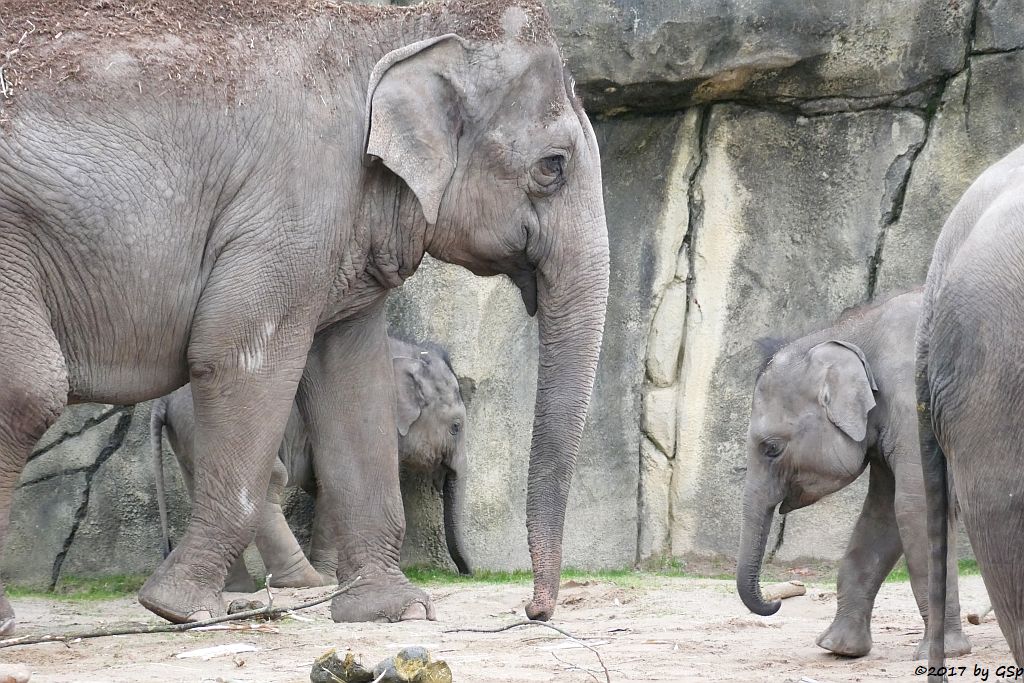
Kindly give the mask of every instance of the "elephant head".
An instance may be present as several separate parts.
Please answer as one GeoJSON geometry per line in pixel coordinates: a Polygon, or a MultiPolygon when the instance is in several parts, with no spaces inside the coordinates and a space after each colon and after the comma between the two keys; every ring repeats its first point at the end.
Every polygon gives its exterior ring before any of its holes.
{"type": "Polygon", "coordinates": [[[511,3],[496,21],[488,18],[496,3],[449,2],[446,9],[448,33],[391,52],[376,63],[370,79],[366,117],[366,150],[371,163],[380,163],[403,180],[416,196],[426,222],[425,250],[435,258],[464,266],[477,275],[505,274],[519,287],[527,312],[538,317],[539,362],[526,508],[529,545],[534,573],[534,596],[526,611],[531,618],[548,619],[553,612],[558,590],[566,503],[596,373],[608,294],[609,256],[597,141],[553,41],[544,5],[526,0],[519,6],[511,3]]]}
{"type": "Polygon", "coordinates": [[[781,514],[806,506],[850,484],[865,469],[870,412],[875,405],[874,392],[877,388],[869,365],[859,348],[845,341],[831,340],[808,344],[801,340],[785,346],[771,355],[754,388],[747,444],[747,464],[742,532],[737,571],[737,586],[741,599],[752,612],[766,616],[777,612],[780,602],[766,603],[759,588],[760,567],[776,505],[781,514]]]}
{"type": "Polygon", "coordinates": [[[463,513],[466,495],[466,408],[458,379],[453,370],[447,353],[434,345],[426,344],[418,346],[390,339],[396,382],[397,407],[396,418],[399,437],[399,455],[402,467],[432,477],[435,486],[442,494],[445,536],[450,556],[461,574],[471,574],[463,539],[463,513]]]}

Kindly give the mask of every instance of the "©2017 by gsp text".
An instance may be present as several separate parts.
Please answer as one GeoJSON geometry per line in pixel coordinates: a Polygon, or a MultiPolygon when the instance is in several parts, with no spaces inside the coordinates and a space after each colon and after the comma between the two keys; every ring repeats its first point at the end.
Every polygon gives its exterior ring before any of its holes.
{"type": "Polygon", "coordinates": [[[923,676],[928,675],[944,675],[951,679],[988,681],[991,675],[993,681],[1000,680],[1024,680],[1024,667],[1019,667],[1015,665],[1002,665],[990,666],[976,664],[963,666],[928,667],[923,665],[917,666],[914,671],[915,675],[923,676]]]}

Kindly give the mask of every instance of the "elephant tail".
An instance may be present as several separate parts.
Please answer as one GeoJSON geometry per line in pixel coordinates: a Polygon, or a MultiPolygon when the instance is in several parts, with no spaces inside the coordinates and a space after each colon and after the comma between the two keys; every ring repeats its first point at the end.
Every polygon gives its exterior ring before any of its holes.
{"type": "MultiPolygon", "coordinates": [[[[948,535],[948,523],[950,507],[950,497],[946,458],[936,436],[936,426],[933,420],[931,387],[929,382],[927,359],[927,343],[918,338],[916,383],[919,433],[922,467],[927,509],[927,531],[931,549],[928,604],[927,632],[929,645],[928,664],[936,670],[944,665],[945,646],[944,641],[946,606],[948,535]]],[[[930,676],[928,680],[944,681],[942,676],[930,676]]]]}
{"type": "Polygon", "coordinates": [[[162,453],[162,440],[163,430],[166,422],[167,404],[166,396],[153,401],[150,422],[150,441],[153,457],[156,492],[161,531],[161,548],[164,559],[171,553],[167,508],[165,497],[165,484],[162,453]]]}

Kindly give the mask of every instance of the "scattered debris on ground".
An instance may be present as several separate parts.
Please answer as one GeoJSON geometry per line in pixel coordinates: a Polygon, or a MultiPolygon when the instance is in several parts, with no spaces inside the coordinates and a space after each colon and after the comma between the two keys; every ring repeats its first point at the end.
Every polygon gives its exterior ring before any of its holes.
{"type": "Polygon", "coordinates": [[[310,677],[311,683],[452,683],[452,673],[447,663],[442,660],[434,660],[426,648],[413,646],[404,648],[394,656],[384,659],[375,666],[372,672],[359,663],[351,651],[346,652],[344,658],[339,658],[336,650],[331,650],[321,656],[314,662],[310,677]]]}

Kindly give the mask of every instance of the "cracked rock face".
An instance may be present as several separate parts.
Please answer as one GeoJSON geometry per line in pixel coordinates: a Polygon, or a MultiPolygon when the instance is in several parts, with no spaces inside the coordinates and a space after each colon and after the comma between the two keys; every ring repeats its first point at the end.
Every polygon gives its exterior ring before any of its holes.
{"type": "MultiPolygon", "coordinates": [[[[41,588],[53,588],[63,577],[114,574],[146,574],[161,561],[158,526],[151,461],[148,450],[148,409],[99,405],[72,405],[43,437],[22,474],[14,498],[11,527],[1,570],[6,581],[41,588]]],[[[171,491],[172,502],[180,498],[180,489],[171,491]]],[[[180,514],[172,519],[172,525],[181,525],[180,514]]]]}

